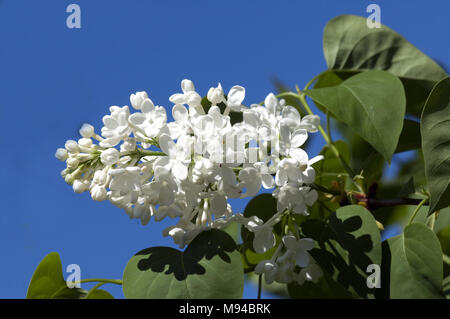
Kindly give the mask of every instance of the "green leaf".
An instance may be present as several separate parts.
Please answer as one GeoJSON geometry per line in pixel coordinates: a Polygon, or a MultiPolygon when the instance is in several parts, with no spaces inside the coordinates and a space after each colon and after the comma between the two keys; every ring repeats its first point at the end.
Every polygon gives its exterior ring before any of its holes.
{"type": "Polygon", "coordinates": [[[422,224],[413,223],[405,228],[403,233],[388,240],[391,255],[390,272],[390,298],[421,298],[425,299],[434,298],[443,298],[443,293],[441,287],[443,276],[443,262],[441,246],[438,239],[432,230],[422,224]]]}
{"type": "Polygon", "coordinates": [[[421,129],[423,153],[425,165],[425,173],[430,194],[431,194],[429,213],[447,207],[450,203],[450,76],[441,81],[434,87],[427,100],[421,118],[421,129]]]}
{"type": "Polygon", "coordinates": [[[168,247],[155,247],[144,249],[131,258],[125,269],[123,277],[123,291],[126,298],[167,298],[171,299],[186,298],[241,298],[243,293],[244,277],[241,258],[233,238],[223,231],[213,229],[199,234],[188,246],[184,252],[168,247]]]}
{"type": "Polygon", "coordinates": [[[90,293],[89,294],[86,298],[87,299],[114,299],[114,297],[108,292],[104,290],[100,289],[96,289],[90,293]]]}
{"type": "Polygon", "coordinates": [[[401,83],[397,77],[387,72],[381,71],[368,71],[354,76],[347,79],[337,86],[307,90],[304,92],[315,101],[322,105],[335,115],[339,119],[348,125],[358,134],[368,142],[389,162],[396,148],[403,125],[403,120],[405,113],[405,97],[403,87],[401,83]]]}
{"type": "Polygon", "coordinates": [[[446,76],[446,72],[439,65],[396,32],[383,25],[379,28],[368,28],[366,24],[366,18],[352,15],[341,15],[329,21],[325,28],[323,36],[323,46],[325,58],[329,69],[335,74],[334,79],[346,77],[357,72],[368,70],[381,70],[390,72],[400,78],[405,88],[408,108],[408,112],[419,115],[428,94],[435,83],[446,76]]]}
{"type": "MultiPolygon", "coordinates": [[[[319,154],[324,156],[324,159],[312,165],[316,171],[316,177],[315,181],[316,183],[328,188],[334,187],[336,183],[341,182],[345,182],[348,176],[348,174],[338,157],[334,153],[328,145],[325,145],[319,154]]],[[[344,141],[339,140],[332,143],[336,148],[343,159],[349,164],[350,158],[350,154],[348,145],[344,141]]]]}
{"type": "Polygon", "coordinates": [[[26,298],[29,299],[78,299],[83,297],[86,295],[86,291],[76,288],[69,288],[64,280],[61,261],[58,253],[53,252],[49,254],[40,262],[33,275],[29,285],[26,298]]]}
{"type": "Polygon", "coordinates": [[[322,268],[326,272],[336,281],[351,292],[363,297],[367,297],[375,292],[367,287],[367,267],[371,264],[381,264],[381,243],[380,234],[374,218],[368,210],[361,206],[357,205],[350,205],[339,208],[335,213],[330,215],[326,221],[318,220],[307,220],[302,225],[302,230],[305,236],[312,238],[317,241],[318,247],[311,250],[311,255],[322,268]]]}
{"type": "Polygon", "coordinates": [[[353,298],[352,294],[348,291],[341,285],[337,282],[331,278],[331,276],[325,273],[322,277],[317,283],[309,282],[308,281],[300,285],[295,282],[288,284],[287,287],[290,298],[301,299],[349,299],[353,298]]]}
{"type": "Polygon", "coordinates": [[[232,237],[236,243],[237,244],[239,240],[240,236],[239,237],[240,233],[241,225],[235,222],[232,222],[224,228],[222,230],[232,237]]]}

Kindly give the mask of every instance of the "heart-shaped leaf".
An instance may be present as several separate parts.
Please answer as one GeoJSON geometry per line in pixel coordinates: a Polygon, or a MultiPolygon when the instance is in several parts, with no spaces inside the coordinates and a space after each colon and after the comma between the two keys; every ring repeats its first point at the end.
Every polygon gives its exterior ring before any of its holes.
{"type": "Polygon", "coordinates": [[[337,86],[307,90],[304,92],[316,102],[322,105],[336,116],[340,120],[347,124],[358,134],[375,148],[388,162],[395,151],[403,125],[403,119],[405,115],[405,97],[403,87],[399,79],[395,76],[387,72],[381,71],[368,71],[356,75],[347,79],[337,86]]]}
{"type": "Polygon", "coordinates": [[[26,298],[29,299],[78,299],[82,298],[86,295],[87,291],[77,288],[69,288],[64,280],[61,261],[58,253],[53,252],[49,254],[40,262],[33,275],[29,285],[26,298]]]}
{"type": "Polygon", "coordinates": [[[390,298],[421,298],[425,299],[434,298],[443,298],[442,286],[443,274],[443,262],[441,246],[438,239],[432,230],[423,224],[413,223],[406,227],[403,233],[395,237],[389,238],[388,241],[390,252],[390,298]]]}
{"type": "Polygon", "coordinates": [[[435,86],[429,96],[424,107],[421,119],[421,129],[423,153],[425,166],[425,173],[427,180],[429,191],[431,195],[430,204],[430,213],[446,207],[450,204],[450,77],[447,77],[435,86]]]}
{"type": "Polygon", "coordinates": [[[355,293],[362,297],[367,297],[375,292],[367,288],[367,267],[372,264],[381,264],[381,243],[380,234],[374,218],[368,210],[361,206],[357,205],[350,205],[339,208],[335,213],[330,215],[326,221],[318,220],[319,219],[305,221],[301,226],[305,236],[312,238],[317,242],[319,248],[314,248],[310,252],[313,257],[322,268],[326,272],[336,281],[351,292],[355,293]]]}
{"type": "Polygon", "coordinates": [[[335,85],[357,72],[368,70],[382,70],[390,72],[400,78],[405,88],[409,113],[419,115],[428,94],[435,83],[446,76],[446,72],[435,62],[396,32],[383,25],[379,28],[368,28],[366,24],[367,18],[351,15],[341,15],[329,21],[325,28],[323,36],[323,46],[325,58],[332,75],[328,75],[320,84],[322,87],[328,83],[335,85]],[[330,77],[335,78],[330,83],[330,77]]]}
{"type": "Polygon", "coordinates": [[[189,245],[184,252],[168,247],[155,247],[144,249],[131,258],[125,269],[123,277],[123,291],[126,298],[167,298],[171,299],[188,298],[241,298],[243,293],[244,279],[243,268],[240,254],[236,249],[236,245],[232,237],[222,231],[214,229],[199,234],[189,245]]]}

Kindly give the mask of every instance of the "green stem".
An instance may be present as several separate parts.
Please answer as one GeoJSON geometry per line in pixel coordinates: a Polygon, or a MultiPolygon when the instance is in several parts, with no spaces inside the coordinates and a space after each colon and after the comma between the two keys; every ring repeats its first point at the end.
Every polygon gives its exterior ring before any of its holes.
{"type": "Polygon", "coordinates": [[[428,198],[423,199],[419,204],[418,204],[411,217],[408,223],[408,225],[410,225],[416,216],[421,207],[428,201],[428,198]]]}
{"type": "Polygon", "coordinates": [[[77,283],[88,283],[93,282],[108,283],[120,285],[122,285],[123,281],[119,279],[111,279],[95,278],[92,278],[88,279],[82,279],[78,281],[74,282],[77,283]]]}

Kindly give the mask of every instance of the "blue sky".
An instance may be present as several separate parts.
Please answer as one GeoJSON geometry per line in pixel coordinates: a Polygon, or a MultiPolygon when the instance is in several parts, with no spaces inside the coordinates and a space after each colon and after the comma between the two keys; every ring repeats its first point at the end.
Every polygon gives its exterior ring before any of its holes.
{"type": "MultiPolygon", "coordinates": [[[[441,62],[449,63],[450,46],[447,23],[450,6],[449,1],[287,1],[216,1],[137,1],[42,0],[38,1],[0,0],[0,117],[2,126],[0,167],[2,203],[0,218],[0,237],[2,286],[0,298],[23,298],[35,267],[46,254],[53,251],[60,253],[64,267],[73,263],[80,264],[83,278],[120,278],[128,259],[136,252],[146,247],[159,245],[172,246],[171,240],[160,235],[167,223],[150,223],[147,227],[129,219],[123,211],[106,202],[93,202],[88,194],[76,195],[59,175],[65,165],[54,158],[55,148],[63,146],[66,139],[78,139],[78,128],[86,121],[101,129],[101,117],[107,113],[109,105],[129,105],[129,94],[145,89],[155,103],[170,107],[168,96],[179,91],[180,81],[185,78],[193,80],[198,91],[206,94],[208,88],[220,82],[226,91],[235,84],[246,87],[245,104],[259,102],[273,89],[272,78],[277,77],[290,86],[303,85],[326,67],[322,52],[322,31],[327,21],[339,14],[353,14],[367,16],[366,6],[374,2],[380,5],[382,22],[400,33],[425,53],[441,62]],[[67,29],[66,24],[66,8],[71,2],[81,6],[81,29],[67,29]]],[[[246,285],[244,297],[256,298],[255,286],[246,285]]],[[[315,138],[311,152],[317,154],[323,144],[320,138],[315,138]]],[[[119,287],[104,286],[117,297],[123,297],[119,287]]],[[[243,205],[236,210],[243,211],[243,205]]]]}

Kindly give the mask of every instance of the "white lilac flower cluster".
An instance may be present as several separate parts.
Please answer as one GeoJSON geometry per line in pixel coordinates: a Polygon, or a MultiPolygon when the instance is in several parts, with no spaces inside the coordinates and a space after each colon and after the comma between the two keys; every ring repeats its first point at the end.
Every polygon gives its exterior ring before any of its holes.
{"type": "MultiPolygon", "coordinates": [[[[242,105],[245,95],[245,88],[234,85],[226,96],[220,84],[208,90],[207,97],[209,109],[202,106],[202,97],[196,92],[192,80],[183,80],[181,84],[182,93],[173,94],[169,99],[173,103],[172,114],[174,121],[168,122],[165,108],[154,104],[145,91],[130,95],[131,106],[138,112],[131,113],[128,106],[111,106],[109,115],[104,116],[100,135],[96,134],[92,125],[85,124],[80,128],[81,140],[67,140],[64,148],[59,148],[55,155],[60,161],[66,161],[67,166],[61,174],[77,193],[89,191],[93,199],[99,201],[108,200],[116,206],[124,209],[130,218],[139,218],[144,225],[153,217],[156,222],[168,217],[178,218],[177,223],[164,230],[164,236],[170,236],[181,248],[188,244],[199,232],[211,228],[223,228],[233,221],[241,224],[255,234],[254,248],[257,253],[264,253],[276,245],[273,227],[285,212],[308,215],[307,207],[317,201],[318,193],[309,186],[314,181],[315,172],[311,165],[322,158],[318,157],[309,159],[307,154],[301,147],[308,138],[308,133],[317,132],[320,118],[314,115],[301,116],[295,108],[278,99],[271,93],[265,98],[264,105],[255,104],[248,107],[242,105]],[[273,195],[277,200],[277,212],[265,224],[258,216],[247,217],[233,212],[227,199],[253,197],[260,191],[261,186],[267,189],[274,188],[273,195]],[[241,112],[243,121],[232,124],[229,112],[241,112]]],[[[265,260],[258,265],[256,272],[266,274],[266,280],[279,282],[312,280],[318,277],[318,272],[314,263],[310,263],[307,250],[312,248],[311,240],[298,238],[287,234],[271,260],[265,260]],[[295,264],[304,269],[299,273],[292,271],[295,264]],[[280,256],[282,245],[285,252],[280,256]]]]}

